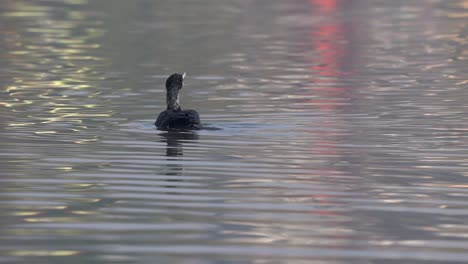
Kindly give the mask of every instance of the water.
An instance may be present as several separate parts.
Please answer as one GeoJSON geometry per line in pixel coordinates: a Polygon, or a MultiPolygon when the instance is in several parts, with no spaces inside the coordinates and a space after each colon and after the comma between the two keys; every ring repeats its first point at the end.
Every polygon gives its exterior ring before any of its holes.
{"type": "Polygon", "coordinates": [[[341,0],[247,1],[53,0],[5,0],[0,2],[0,140],[0,263],[466,263],[468,256],[468,151],[467,63],[468,1],[436,0],[395,1],[341,0]],[[165,102],[164,81],[172,72],[189,72],[181,96],[182,108],[198,109],[204,123],[216,129],[185,133],[168,133],[155,130],[152,124],[165,102]]]}

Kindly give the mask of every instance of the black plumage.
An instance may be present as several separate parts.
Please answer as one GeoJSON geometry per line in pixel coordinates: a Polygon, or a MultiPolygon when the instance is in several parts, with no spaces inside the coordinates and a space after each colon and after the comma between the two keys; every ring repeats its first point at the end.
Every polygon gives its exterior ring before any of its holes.
{"type": "Polygon", "coordinates": [[[160,113],[155,123],[156,127],[161,130],[196,130],[201,128],[199,114],[194,110],[182,110],[179,104],[179,92],[182,88],[185,74],[179,74],[175,73],[168,78],[166,82],[166,95],[167,109],[160,113]]]}
{"type": "Polygon", "coordinates": [[[161,130],[193,130],[200,129],[200,123],[199,114],[194,110],[166,110],[161,112],[156,120],[155,125],[161,130]]]}

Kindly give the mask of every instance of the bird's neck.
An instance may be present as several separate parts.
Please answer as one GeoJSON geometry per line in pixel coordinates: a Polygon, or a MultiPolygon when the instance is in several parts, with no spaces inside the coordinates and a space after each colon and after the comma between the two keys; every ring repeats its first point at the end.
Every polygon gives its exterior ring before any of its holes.
{"type": "Polygon", "coordinates": [[[180,111],[181,109],[180,105],[179,104],[179,93],[178,89],[172,89],[167,91],[167,110],[171,110],[180,111]]]}

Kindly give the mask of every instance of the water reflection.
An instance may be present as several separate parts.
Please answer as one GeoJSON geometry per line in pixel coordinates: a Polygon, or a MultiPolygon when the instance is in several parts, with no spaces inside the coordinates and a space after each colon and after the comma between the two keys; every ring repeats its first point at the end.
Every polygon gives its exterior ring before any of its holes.
{"type": "MultiPolygon", "coordinates": [[[[199,135],[197,133],[193,132],[180,132],[172,131],[170,132],[165,132],[159,135],[164,138],[163,143],[164,141],[167,145],[166,150],[166,156],[169,157],[174,157],[183,156],[183,142],[187,142],[196,141],[199,139],[199,135]]],[[[167,159],[170,160],[175,160],[173,159],[167,159]]]]}
{"type": "MultiPolygon", "coordinates": [[[[78,134],[89,127],[83,120],[90,118],[106,117],[112,113],[107,110],[99,109],[99,101],[96,96],[101,92],[94,89],[103,78],[102,72],[99,68],[105,63],[103,58],[96,54],[95,50],[100,48],[100,44],[95,40],[104,34],[99,16],[82,10],[79,3],[71,1],[63,4],[50,6],[38,1],[1,2],[4,9],[0,18],[4,24],[12,26],[8,31],[8,44],[1,52],[0,56],[5,58],[4,63],[9,67],[4,67],[2,73],[9,77],[4,89],[6,94],[1,103],[8,108],[7,117],[11,118],[6,122],[7,130],[17,134],[27,134],[33,132],[39,137],[46,137],[52,134],[57,140],[61,135],[72,133],[78,134]],[[27,116],[14,118],[22,113],[27,116]]],[[[96,140],[92,137],[80,136],[72,140],[77,143],[96,140]]]]}
{"type": "Polygon", "coordinates": [[[43,1],[0,1],[0,58],[1,100],[0,151],[0,193],[1,199],[0,262],[43,263],[83,262],[90,263],[140,262],[189,263],[331,263],[402,263],[467,261],[464,231],[467,223],[466,120],[465,72],[466,1],[371,1],[361,0],[227,1],[205,0],[201,3],[175,0],[43,1]],[[186,106],[200,111],[204,121],[223,130],[203,130],[192,133],[162,133],[151,124],[164,102],[163,77],[182,68],[192,73],[182,97],[186,106]]]}
{"type": "MultiPolygon", "coordinates": [[[[355,1],[318,0],[308,0],[311,14],[315,15],[320,14],[323,19],[311,25],[309,34],[304,37],[310,44],[306,47],[314,51],[314,56],[309,57],[310,73],[309,85],[310,89],[307,93],[310,97],[305,104],[312,107],[317,112],[326,117],[314,125],[323,129],[310,129],[306,131],[311,137],[316,139],[310,146],[308,151],[311,156],[324,157],[322,161],[309,173],[313,177],[319,177],[329,184],[330,188],[337,187],[336,191],[340,191],[340,183],[335,181],[337,175],[346,176],[350,169],[349,162],[359,162],[351,156],[349,150],[343,147],[341,142],[346,142],[350,137],[352,132],[349,128],[348,120],[342,119],[342,114],[350,111],[353,94],[357,93],[354,77],[355,71],[360,67],[356,59],[359,55],[360,50],[354,41],[356,29],[365,30],[359,23],[357,18],[352,24],[346,22],[340,14],[343,10],[356,8],[359,3],[355,1]]],[[[322,205],[332,206],[338,204],[334,201],[339,197],[328,194],[311,194],[312,198],[322,205]]],[[[335,211],[327,209],[311,212],[322,215],[333,215],[338,216],[344,213],[339,210],[335,211]]]]}
{"type": "Polygon", "coordinates": [[[168,161],[165,165],[165,173],[168,177],[164,180],[169,184],[163,187],[168,188],[176,188],[180,185],[172,184],[183,181],[176,176],[182,176],[184,171],[183,163],[181,159],[176,157],[183,157],[183,145],[187,143],[192,143],[198,141],[199,137],[197,133],[193,132],[181,132],[172,131],[168,132],[165,132],[159,135],[165,139],[161,142],[166,142],[166,151],[167,161],[168,161]]]}
{"type": "MultiPolygon", "coordinates": [[[[73,146],[94,142],[99,138],[94,134],[86,134],[92,124],[89,119],[108,117],[113,111],[101,108],[102,101],[97,97],[103,91],[95,89],[105,78],[101,67],[106,64],[105,59],[97,53],[101,46],[97,41],[104,33],[99,13],[91,13],[83,9],[86,1],[68,1],[52,4],[46,1],[24,1],[1,1],[0,6],[0,33],[5,39],[0,50],[1,63],[0,76],[2,83],[1,110],[4,121],[1,127],[2,137],[2,175],[16,175],[15,181],[11,181],[7,178],[2,178],[2,209],[10,208],[10,212],[4,215],[15,222],[24,224],[71,223],[81,221],[83,216],[95,214],[93,206],[98,199],[88,198],[82,192],[94,188],[97,184],[70,181],[66,176],[80,166],[44,162],[44,158],[57,156],[66,157],[77,151],[73,146]],[[42,178],[38,176],[43,174],[48,176],[42,178]]],[[[5,254],[13,258],[34,257],[64,257],[77,255],[81,252],[73,246],[62,249],[54,249],[34,243],[34,238],[47,237],[52,235],[74,233],[61,230],[52,230],[40,227],[34,228],[13,227],[15,228],[2,228],[2,234],[7,237],[20,236],[25,238],[24,242],[8,243],[12,249],[5,254]]]]}

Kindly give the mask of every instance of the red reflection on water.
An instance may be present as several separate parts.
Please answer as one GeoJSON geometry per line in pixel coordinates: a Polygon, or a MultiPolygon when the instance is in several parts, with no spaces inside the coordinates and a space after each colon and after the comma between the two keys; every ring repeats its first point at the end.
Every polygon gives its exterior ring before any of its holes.
{"type": "MultiPolygon", "coordinates": [[[[312,6],[312,13],[316,13],[318,11],[322,17],[324,17],[323,21],[319,24],[318,28],[313,28],[310,34],[313,40],[312,47],[317,52],[318,56],[316,63],[310,68],[317,72],[320,76],[333,77],[341,76],[346,74],[342,70],[342,59],[344,58],[346,50],[345,47],[347,44],[345,36],[345,28],[342,21],[338,21],[335,15],[339,6],[337,0],[309,0],[309,2],[312,6]]],[[[318,79],[319,82],[322,79],[318,79]]]]}
{"type": "Polygon", "coordinates": [[[310,2],[318,7],[323,9],[323,10],[328,12],[329,11],[335,11],[337,8],[337,1],[335,0],[311,0],[308,2],[310,2]]]}
{"type": "Polygon", "coordinates": [[[312,72],[310,76],[317,76],[310,80],[314,94],[318,94],[320,99],[312,99],[308,102],[324,111],[334,111],[341,106],[343,102],[347,100],[349,87],[341,87],[336,85],[338,78],[350,74],[343,70],[344,61],[349,54],[347,54],[349,42],[346,37],[346,28],[343,21],[340,21],[336,14],[342,2],[335,0],[309,0],[308,2],[311,6],[311,16],[317,16],[316,12],[323,18],[318,25],[313,27],[310,32],[312,42],[310,46],[316,52],[317,56],[312,59],[310,68],[312,72]]]}
{"type": "Polygon", "coordinates": [[[318,32],[313,32],[314,38],[318,38],[313,44],[314,48],[319,54],[319,64],[315,66],[312,66],[312,69],[316,71],[323,76],[339,76],[344,74],[340,70],[340,58],[342,58],[344,54],[344,48],[342,44],[340,44],[341,36],[343,37],[342,28],[335,24],[327,24],[320,27],[318,32]]]}
{"type": "MultiPolygon", "coordinates": [[[[343,2],[335,0],[308,0],[308,3],[311,7],[311,17],[320,17],[319,22],[313,24],[310,33],[311,42],[309,46],[314,51],[315,56],[311,57],[310,66],[311,73],[310,86],[313,93],[316,97],[307,101],[321,112],[327,118],[316,126],[324,129],[311,131],[319,140],[315,145],[310,148],[311,154],[318,157],[323,157],[324,161],[328,164],[318,168],[318,172],[314,172],[314,176],[319,176],[328,181],[333,182],[335,177],[345,174],[333,165],[345,155],[344,151],[339,145],[339,140],[340,134],[336,131],[345,126],[343,121],[339,119],[335,113],[342,111],[343,103],[348,101],[350,87],[345,87],[337,85],[342,77],[348,74],[344,69],[344,62],[347,58],[349,50],[346,29],[349,29],[340,18],[336,15],[343,2]]],[[[333,195],[316,194],[312,196],[321,204],[331,205],[336,204],[333,195]]],[[[324,215],[338,215],[342,212],[328,210],[315,210],[310,213],[324,215]]]]}

